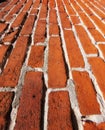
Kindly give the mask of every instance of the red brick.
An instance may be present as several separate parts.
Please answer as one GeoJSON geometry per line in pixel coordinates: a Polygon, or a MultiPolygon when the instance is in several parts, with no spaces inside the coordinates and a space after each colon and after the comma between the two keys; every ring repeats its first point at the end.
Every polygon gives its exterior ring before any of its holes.
{"type": "Polygon", "coordinates": [[[41,19],[45,18],[46,20],[47,14],[47,5],[43,4],[42,5],[39,17],[39,19],[43,18],[41,19]]]}
{"type": "Polygon", "coordinates": [[[96,79],[103,94],[103,95],[105,99],[105,72],[104,74],[105,70],[105,63],[101,58],[95,57],[97,58],[89,58],[89,62],[91,66],[92,71],[96,79]]]}
{"type": "Polygon", "coordinates": [[[94,15],[92,15],[91,18],[98,27],[103,34],[105,35],[105,24],[98,18],[94,15]]]}
{"type": "Polygon", "coordinates": [[[105,123],[102,123],[98,124],[90,122],[86,122],[84,126],[84,130],[105,130],[105,123]]]}
{"type": "Polygon", "coordinates": [[[11,28],[19,27],[21,24],[26,15],[26,13],[25,12],[21,12],[17,17],[11,26],[13,27],[11,28]]]}
{"type": "Polygon", "coordinates": [[[79,18],[77,17],[79,16],[71,16],[72,23],[75,25],[75,24],[79,24],[80,22],[79,18]]]}
{"type": "Polygon", "coordinates": [[[64,36],[66,44],[68,54],[69,60],[71,67],[84,67],[84,63],[82,55],[79,48],[76,40],[72,31],[68,30],[65,30],[64,32],[64,36]]]}
{"type": "Polygon", "coordinates": [[[100,44],[98,45],[105,59],[105,44],[100,44]]]}
{"type": "Polygon", "coordinates": [[[16,37],[16,36],[18,32],[18,30],[14,30],[16,31],[12,31],[6,34],[2,41],[3,42],[7,42],[12,43],[16,37]]]}
{"type": "Polygon", "coordinates": [[[49,34],[52,35],[59,35],[59,28],[57,24],[50,24],[49,29],[49,34]]]}
{"type": "Polygon", "coordinates": [[[30,56],[28,61],[28,65],[32,67],[43,67],[44,59],[44,51],[45,47],[43,46],[32,46],[30,56]]]}
{"type": "Polygon", "coordinates": [[[90,78],[89,77],[88,73],[87,72],[83,72],[73,71],[73,77],[75,85],[75,86],[77,97],[79,104],[80,110],[83,115],[99,114],[100,112],[99,105],[96,98],[96,94],[94,88],[94,87],[90,78]]]}
{"type": "Polygon", "coordinates": [[[5,20],[8,21],[10,21],[13,17],[14,19],[15,14],[17,14],[19,12],[23,5],[24,4],[20,2],[17,4],[16,5],[10,12],[7,16],[6,18],[5,16],[5,20]]]}
{"type": "Polygon", "coordinates": [[[40,125],[41,125],[40,123],[42,119],[41,118],[41,106],[42,102],[43,88],[42,73],[38,72],[27,72],[26,76],[25,77],[25,82],[23,87],[21,96],[20,101],[20,103],[17,115],[16,124],[15,129],[13,130],[40,130],[40,125]]]}
{"type": "Polygon", "coordinates": [[[12,106],[13,95],[15,95],[11,92],[0,92],[0,130],[4,130],[8,128],[7,127],[9,124],[10,118],[10,114],[12,106]]]}
{"type": "Polygon", "coordinates": [[[68,130],[73,130],[72,126],[71,117],[70,103],[69,98],[69,94],[66,92],[54,92],[50,93],[49,97],[49,101],[48,105],[49,103],[48,116],[48,130],[62,130],[60,129],[65,130],[63,129],[68,130]]]}
{"type": "Polygon", "coordinates": [[[3,61],[4,62],[7,51],[9,47],[10,46],[1,45],[0,48],[0,67],[4,66],[3,65],[3,61]]]}
{"type": "Polygon", "coordinates": [[[96,42],[105,42],[105,39],[99,31],[95,29],[89,29],[90,32],[92,36],[96,42]]]}
{"type": "Polygon", "coordinates": [[[61,22],[63,29],[66,28],[67,28],[71,29],[72,25],[71,26],[71,21],[69,20],[68,15],[64,12],[65,13],[60,13],[61,22]]]}
{"type": "Polygon", "coordinates": [[[30,8],[33,2],[33,0],[29,0],[25,5],[23,9],[23,12],[28,12],[28,11],[30,8]]]}
{"type": "Polygon", "coordinates": [[[73,6],[78,13],[83,12],[81,8],[79,6],[76,1],[72,0],[70,1],[73,5],[73,6]]]}
{"type": "Polygon", "coordinates": [[[55,24],[57,24],[57,17],[56,10],[55,9],[51,9],[49,12],[49,22],[55,24]]]}
{"type": "Polygon", "coordinates": [[[30,15],[24,24],[24,25],[20,34],[23,35],[29,35],[33,32],[32,31],[34,24],[36,16],[32,15],[30,15]]]}
{"type": "Polygon", "coordinates": [[[7,24],[3,23],[0,23],[0,34],[3,33],[3,30],[4,32],[7,27],[7,24]]]}
{"type": "Polygon", "coordinates": [[[40,3],[40,0],[38,0],[33,3],[33,7],[34,9],[39,7],[40,3]]]}
{"type": "Polygon", "coordinates": [[[7,86],[14,87],[16,86],[18,82],[21,69],[22,65],[23,64],[27,49],[28,43],[28,38],[26,37],[19,37],[16,43],[16,45],[12,52],[10,56],[7,64],[1,76],[0,77],[0,87],[7,86]]]}
{"type": "Polygon", "coordinates": [[[50,37],[49,44],[49,50],[48,65],[48,78],[49,76],[48,81],[48,83],[49,87],[54,88],[61,88],[66,86],[66,79],[67,81],[65,66],[63,57],[63,53],[61,47],[61,42],[59,37],[52,37],[51,39],[50,37]]]}
{"type": "Polygon", "coordinates": [[[38,9],[32,8],[31,12],[29,13],[32,15],[36,15],[37,17],[38,11],[39,13],[38,9]]]}
{"type": "Polygon", "coordinates": [[[34,37],[34,42],[36,43],[40,42],[44,42],[45,38],[46,30],[46,21],[44,20],[39,20],[37,25],[36,28],[35,34],[34,37]]]}
{"type": "Polygon", "coordinates": [[[64,2],[68,11],[69,15],[76,15],[75,11],[74,10],[68,0],[65,0],[64,2]]]}
{"type": "Polygon", "coordinates": [[[88,35],[85,30],[82,26],[75,26],[77,33],[78,36],[81,42],[84,49],[87,54],[97,54],[98,53],[96,48],[92,43],[88,35]]]}
{"type": "Polygon", "coordinates": [[[49,0],[49,8],[54,9],[56,7],[55,0],[51,0],[50,2],[49,0]]]}
{"type": "Polygon", "coordinates": [[[87,14],[81,13],[79,13],[79,15],[83,22],[86,26],[88,29],[94,29],[96,27],[94,25],[86,15],[87,14]]]}

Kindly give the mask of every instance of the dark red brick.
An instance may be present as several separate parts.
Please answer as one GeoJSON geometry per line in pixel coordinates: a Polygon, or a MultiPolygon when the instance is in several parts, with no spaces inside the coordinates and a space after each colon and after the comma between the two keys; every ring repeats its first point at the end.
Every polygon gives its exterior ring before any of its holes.
{"type": "Polygon", "coordinates": [[[68,130],[73,130],[72,125],[71,118],[71,114],[70,105],[69,96],[68,92],[54,92],[50,93],[49,97],[49,101],[48,105],[49,103],[48,116],[48,130],[62,130],[60,129],[65,130],[63,129],[68,130]]]}
{"type": "Polygon", "coordinates": [[[14,130],[40,130],[41,114],[41,110],[42,112],[41,107],[43,91],[43,88],[42,73],[38,72],[27,72],[26,76],[25,77],[25,82],[23,87],[21,96],[20,101],[20,103],[17,115],[16,123],[15,128],[14,130]]]}

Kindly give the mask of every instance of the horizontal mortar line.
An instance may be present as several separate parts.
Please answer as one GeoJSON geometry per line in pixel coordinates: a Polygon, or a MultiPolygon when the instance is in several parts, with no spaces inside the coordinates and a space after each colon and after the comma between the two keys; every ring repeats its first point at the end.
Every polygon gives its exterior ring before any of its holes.
{"type": "Polygon", "coordinates": [[[46,89],[51,93],[52,92],[64,91],[68,91],[67,87],[59,88],[50,88],[50,85],[49,88],[46,89]]]}
{"type": "Polygon", "coordinates": [[[94,57],[98,57],[98,54],[86,54],[87,58],[94,57]]]}
{"type": "Polygon", "coordinates": [[[16,91],[16,87],[7,86],[5,87],[0,87],[0,92],[15,92],[16,91]]]}

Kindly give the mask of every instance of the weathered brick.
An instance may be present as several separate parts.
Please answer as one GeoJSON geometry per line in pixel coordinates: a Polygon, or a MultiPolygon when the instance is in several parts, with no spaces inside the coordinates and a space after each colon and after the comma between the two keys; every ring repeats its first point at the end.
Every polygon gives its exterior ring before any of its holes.
{"type": "Polygon", "coordinates": [[[105,35],[105,25],[99,18],[94,15],[92,15],[91,18],[98,27],[103,34],[105,35]]]}
{"type": "Polygon", "coordinates": [[[1,76],[0,77],[0,87],[7,86],[14,87],[16,86],[18,82],[21,69],[22,65],[23,64],[27,49],[28,43],[28,38],[26,37],[19,37],[16,43],[16,45],[12,52],[10,56],[7,64],[1,76]]]}
{"type": "Polygon", "coordinates": [[[78,17],[79,16],[71,16],[71,18],[73,25],[81,23],[80,22],[80,21],[78,17]]]}
{"type": "Polygon", "coordinates": [[[84,115],[99,114],[100,112],[99,105],[96,98],[96,94],[94,88],[94,87],[90,78],[89,77],[89,76],[87,72],[82,72],[74,71],[72,72],[75,85],[76,92],[79,105],[81,113],[84,115]]]}
{"type": "Polygon", "coordinates": [[[57,17],[56,10],[55,9],[51,9],[49,12],[49,22],[55,24],[53,23],[57,24],[57,17]]]}
{"type": "Polygon", "coordinates": [[[105,86],[104,88],[105,84],[105,73],[104,75],[105,69],[105,63],[101,58],[95,57],[97,58],[89,58],[89,62],[91,66],[92,71],[95,76],[96,79],[103,94],[103,95],[105,99],[105,86]]]}
{"type": "Polygon", "coordinates": [[[71,21],[69,20],[68,15],[64,12],[65,13],[60,13],[61,22],[63,29],[66,28],[67,28],[71,29],[72,25],[71,26],[71,21]]]}
{"type": "Polygon", "coordinates": [[[96,42],[105,42],[105,39],[99,31],[95,29],[89,29],[90,32],[92,36],[96,42]]]}
{"type": "Polygon", "coordinates": [[[43,67],[44,59],[44,48],[46,47],[42,46],[32,46],[30,56],[28,61],[28,65],[32,67],[43,67]]]}
{"type": "Polygon", "coordinates": [[[70,105],[69,96],[68,92],[62,92],[58,91],[60,92],[54,92],[50,93],[49,97],[49,101],[48,105],[49,103],[48,116],[48,130],[62,130],[60,129],[64,130],[62,129],[69,130],[73,130],[72,126],[71,115],[70,105]]]}
{"type": "Polygon", "coordinates": [[[33,2],[33,0],[29,0],[25,5],[23,9],[23,12],[28,12],[28,11],[30,8],[33,2]]]}
{"type": "Polygon", "coordinates": [[[42,115],[41,117],[41,110],[42,112],[41,108],[43,95],[44,91],[43,93],[43,88],[42,73],[38,72],[27,72],[26,76],[25,77],[25,82],[23,87],[21,96],[20,101],[20,103],[17,115],[16,123],[15,128],[14,130],[40,130],[41,126],[41,119],[42,115]]]}
{"type": "Polygon", "coordinates": [[[79,13],[79,15],[85,25],[88,29],[94,29],[95,27],[93,23],[91,21],[86,15],[85,13],[79,13]]]}
{"type": "Polygon", "coordinates": [[[33,27],[36,17],[37,16],[31,15],[30,15],[24,24],[24,25],[20,33],[22,35],[30,35],[32,32],[33,27]]]}
{"type": "Polygon", "coordinates": [[[84,63],[82,55],[79,48],[76,40],[72,31],[68,30],[65,30],[64,32],[64,36],[66,44],[68,54],[69,60],[71,67],[84,67],[84,63]]]}
{"type": "Polygon", "coordinates": [[[21,12],[17,17],[14,22],[13,22],[11,26],[13,27],[11,28],[19,27],[24,19],[26,15],[26,13],[25,12],[21,12]]]}
{"type": "Polygon", "coordinates": [[[8,25],[4,23],[0,23],[0,35],[4,32],[2,31],[6,31],[5,30],[7,26],[8,25]]]}
{"type": "Polygon", "coordinates": [[[59,35],[59,28],[57,24],[50,24],[49,27],[49,34],[52,35],[59,35]]]}
{"type": "Polygon", "coordinates": [[[102,123],[98,124],[90,122],[86,122],[84,126],[84,130],[105,130],[105,123],[102,123]]]}
{"type": "Polygon", "coordinates": [[[39,19],[41,19],[45,18],[46,20],[47,14],[47,5],[43,4],[42,5],[39,17],[39,19]]]}
{"type": "Polygon", "coordinates": [[[84,49],[87,54],[97,54],[98,52],[96,48],[92,43],[88,35],[85,30],[82,26],[75,26],[77,33],[78,36],[81,42],[84,49]]]}
{"type": "Polygon", "coordinates": [[[23,3],[19,2],[20,3],[16,4],[16,6],[11,10],[7,16],[6,18],[5,16],[5,20],[8,21],[9,21],[16,16],[14,15],[17,14],[19,12],[23,5],[23,3]]]}
{"type": "Polygon", "coordinates": [[[65,0],[64,2],[66,6],[67,10],[70,16],[71,15],[76,15],[75,11],[74,10],[71,6],[71,5],[68,0],[65,0]]]}
{"type": "Polygon", "coordinates": [[[36,29],[34,37],[34,43],[43,42],[44,42],[46,33],[46,21],[44,20],[39,20],[37,25],[36,28],[36,29]]]}
{"type": "Polygon", "coordinates": [[[49,76],[48,81],[48,83],[49,87],[54,88],[61,88],[66,86],[66,79],[67,81],[65,66],[63,57],[63,53],[61,47],[61,42],[59,37],[51,37],[49,41],[49,49],[48,64],[48,78],[49,76]]]}
{"type": "Polygon", "coordinates": [[[6,130],[8,125],[9,125],[10,119],[10,114],[12,106],[12,102],[14,94],[11,92],[0,92],[0,130],[6,130]]]}
{"type": "Polygon", "coordinates": [[[18,32],[18,30],[14,30],[16,31],[12,31],[6,34],[2,41],[2,42],[6,43],[4,42],[12,43],[16,37],[16,36],[18,32]]]}
{"type": "Polygon", "coordinates": [[[105,44],[100,44],[98,45],[105,59],[105,44]]]}

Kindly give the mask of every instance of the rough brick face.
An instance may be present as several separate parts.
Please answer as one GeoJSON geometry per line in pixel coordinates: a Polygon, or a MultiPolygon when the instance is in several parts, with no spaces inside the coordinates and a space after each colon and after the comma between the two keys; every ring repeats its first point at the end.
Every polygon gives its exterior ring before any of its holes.
{"type": "Polygon", "coordinates": [[[46,47],[42,46],[32,46],[30,55],[28,65],[32,67],[43,67],[44,59],[44,48],[46,47]]]}
{"type": "Polygon", "coordinates": [[[54,88],[60,88],[65,87],[66,83],[66,74],[65,65],[63,59],[63,55],[61,47],[61,42],[59,37],[52,37],[51,39],[50,37],[49,44],[49,51],[50,49],[48,60],[48,74],[49,78],[48,81],[49,87],[54,88]]]}
{"type": "Polygon", "coordinates": [[[53,129],[57,130],[64,129],[69,130],[73,130],[71,120],[71,112],[70,107],[69,96],[67,92],[52,92],[49,96],[49,103],[48,118],[48,130],[53,130],[53,129]]]}
{"type": "Polygon", "coordinates": [[[28,72],[26,75],[25,79],[25,83],[23,87],[22,93],[20,101],[19,109],[18,111],[16,123],[15,130],[29,130],[27,129],[34,130],[40,130],[41,114],[42,94],[43,96],[43,88],[42,73],[38,72],[28,72]]]}
{"type": "Polygon", "coordinates": [[[99,106],[98,101],[97,103],[96,95],[93,84],[92,83],[91,79],[90,79],[88,74],[85,72],[83,72],[73,71],[73,75],[75,86],[76,91],[78,100],[81,113],[84,115],[98,114],[100,113],[99,106]]]}

